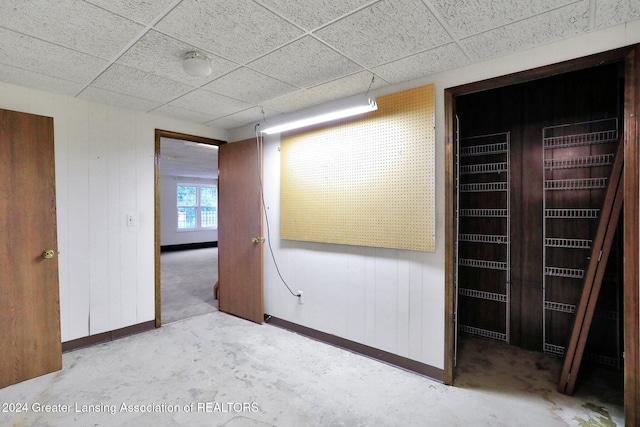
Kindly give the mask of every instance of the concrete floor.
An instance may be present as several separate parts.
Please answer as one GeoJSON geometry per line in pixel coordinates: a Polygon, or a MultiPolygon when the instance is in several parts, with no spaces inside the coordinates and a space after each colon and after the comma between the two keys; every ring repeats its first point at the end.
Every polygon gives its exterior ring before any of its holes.
{"type": "Polygon", "coordinates": [[[520,414],[518,421],[512,425],[624,426],[624,411],[623,372],[584,363],[579,375],[574,396],[567,396],[556,392],[562,366],[563,359],[539,352],[531,351],[489,340],[462,336],[459,342],[459,359],[454,382],[456,387],[478,391],[485,395],[480,400],[487,399],[487,404],[494,405],[500,401],[520,414]],[[544,412],[548,412],[556,417],[556,424],[536,424],[533,420],[544,412]],[[531,405],[530,398],[540,403],[531,405]]]}
{"type": "Polygon", "coordinates": [[[213,300],[213,288],[218,279],[218,247],[169,252],[162,252],[161,257],[161,318],[163,324],[185,319],[194,316],[212,312],[217,309],[217,300],[213,300]]]}
{"type": "Polygon", "coordinates": [[[219,312],[214,312],[167,324],[160,329],[64,354],[62,371],[0,389],[0,426],[190,426],[268,427],[273,426],[604,426],[623,425],[622,407],[616,402],[620,395],[609,395],[600,390],[598,398],[589,387],[582,387],[574,398],[555,392],[559,360],[549,356],[483,340],[462,340],[455,387],[447,386],[418,375],[314,341],[270,325],[259,325],[219,312]]]}

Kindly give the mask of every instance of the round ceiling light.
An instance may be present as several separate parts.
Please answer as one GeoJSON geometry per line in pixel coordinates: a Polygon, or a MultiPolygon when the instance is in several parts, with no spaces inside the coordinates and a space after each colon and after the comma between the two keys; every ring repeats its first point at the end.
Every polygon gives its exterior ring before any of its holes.
{"type": "Polygon", "coordinates": [[[193,51],[185,54],[183,58],[183,63],[182,63],[184,71],[189,75],[195,77],[205,77],[211,74],[211,65],[206,55],[200,52],[193,51]]]}

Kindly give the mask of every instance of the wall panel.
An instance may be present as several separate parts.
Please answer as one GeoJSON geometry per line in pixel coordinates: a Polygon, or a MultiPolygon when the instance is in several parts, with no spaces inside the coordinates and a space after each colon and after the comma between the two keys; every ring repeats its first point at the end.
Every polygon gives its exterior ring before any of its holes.
{"type": "Polygon", "coordinates": [[[68,221],[62,221],[69,217],[69,189],[66,184],[69,179],[69,154],[68,143],[69,139],[68,124],[69,119],[68,110],[68,98],[60,96],[54,96],[54,104],[52,108],[54,119],[54,139],[56,187],[56,201],[58,248],[58,262],[60,297],[60,314],[62,340],[69,336],[71,327],[70,322],[70,294],[68,285],[70,272],[69,259],[69,226],[68,221]]]}
{"type": "Polygon", "coordinates": [[[365,332],[364,337],[360,338],[366,343],[374,343],[376,335],[376,305],[377,301],[376,296],[376,248],[366,248],[364,272],[365,303],[362,315],[365,320],[365,332]]]}
{"type": "Polygon", "coordinates": [[[400,314],[398,310],[398,259],[395,250],[390,249],[376,248],[375,273],[374,277],[368,277],[365,283],[375,283],[375,296],[376,300],[375,315],[375,347],[387,351],[394,353],[398,353],[398,322],[400,314]]]}
{"type": "MultiPolygon", "coordinates": [[[[58,218],[68,224],[68,241],[69,281],[66,285],[69,289],[69,336],[64,338],[73,339],[89,335],[90,289],[90,237],[89,194],[89,115],[89,103],[85,101],[69,102],[69,118],[68,122],[69,138],[68,181],[65,183],[69,190],[68,208],[69,218],[58,218]]],[[[54,130],[57,125],[54,116],[54,130]]]]}
{"type": "Polygon", "coordinates": [[[396,310],[398,314],[397,327],[397,354],[407,358],[409,351],[410,312],[410,286],[411,262],[408,257],[407,259],[398,259],[397,292],[397,306],[396,310]]]}
{"type": "Polygon", "coordinates": [[[109,226],[108,167],[109,160],[108,153],[108,121],[106,108],[96,108],[93,104],[89,110],[88,119],[89,142],[88,151],[89,179],[88,198],[90,228],[89,235],[90,249],[89,253],[90,281],[90,335],[109,331],[109,226]]]}
{"type": "Polygon", "coordinates": [[[121,317],[121,322],[126,325],[136,324],[138,320],[137,311],[138,302],[137,287],[137,267],[135,263],[131,263],[130,260],[136,260],[138,252],[137,242],[137,227],[126,227],[124,223],[127,214],[134,214],[138,223],[138,191],[131,191],[131,185],[137,185],[136,166],[138,162],[136,144],[130,143],[138,138],[135,121],[130,121],[125,118],[119,118],[124,133],[122,141],[120,156],[120,196],[121,209],[119,221],[121,237],[120,260],[122,267],[120,274],[120,285],[121,299],[120,303],[121,317]]]}
{"type": "Polygon", "coordinates": [[[149,141],[149,143],[135,145],[136,149],[136,193],[137,197],[135,213],[136,217],[136,237],[137,241],[136,264],[137,269],[136,274],[137,304],[136,323],[140,323],[155,317],[155,282],[148,280],[149,272],[154,270],[155,255],[154,248],[154,238],[155,226],[153,209],[149,210],[147,207],[154,206],[155,200],[155,133],[150,131],[154,127],[150,116],[146,115],[137,119],[136,124],[132,123],[136,131],[135,138],[139,141],[149,141]]]}
{"type": "Polygon", "coordinates": [[[409,255],[409,279],[408,310],[408,358],[415,360],[419,360],[422,350],[422,342],[423,338],[422,329],[422,323],[423,315],[422,311],[423,281],[423,270],[421,260],[422,254],[418,252],[411,252],[409,255]]]}
{"type": "Polygon", "coordinates": [[[122,240],[121,231],[121,226],[124,220],[121,214],[122,210],[120,198],[122,192],[120,182],[121,160],[121,153],[123,141],[125,141],[123,129],[125,124],[122,120],[127,116],[115,108],[110,108],[107,120],[112,126],[108,141],[108,168],[107,172],[108,180],[108,188],[106,196],[108,200],[108,300],[109,307],[108,319],[109,325],[121,324],[121,304],[122,292],[120,287],[122,262],[120,256],[122,240]]]}

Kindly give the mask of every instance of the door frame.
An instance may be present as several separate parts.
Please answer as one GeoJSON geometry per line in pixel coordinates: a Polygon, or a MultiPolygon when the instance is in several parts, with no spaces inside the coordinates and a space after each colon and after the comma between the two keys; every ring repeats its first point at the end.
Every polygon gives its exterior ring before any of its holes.
{"type": "Polygon", "coordinates": [[[640,232],[639,227],[640,213],[638,208],[640,185],[640,134],[637,117],[640,112],[640,47],[630,46],[491,79],[444,89],[445,146],[445,336],[444,383],[452,386],[454,381],[455,333],[454,311],[455,297],[454,275],[455,268],[455,97],[463,95],[521,83],[613,62],[625,62],[624,115],[624,129],[623,138],[625,162],[624,179],[625,183],[624,224],[625,229],[624,246],[624,301],[625,393],[625,416],[627,425],[638,425],[640,421],[640,349],[638,342],[640,331],[639,244],[640,232]]]}
{"type": "Polygon", "coordinates": [[[219,146],[226,143],[226,141],[158,129],[155,129],[154,179],[154,249],[155,302],[155,327],[160,329],[161,325],[161,222],[161,161],[161,138],[169,138],[205,144],[219,146]]]}

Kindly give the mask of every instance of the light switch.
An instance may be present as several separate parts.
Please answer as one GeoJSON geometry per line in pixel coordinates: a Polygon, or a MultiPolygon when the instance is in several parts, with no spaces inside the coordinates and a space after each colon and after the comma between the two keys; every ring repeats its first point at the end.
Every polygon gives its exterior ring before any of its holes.
{"type": "Polygon", "coordinates": [[[133,214],[127,214],[126,217],[126,223],[127,227],[134,227],[135,225],[135,215],[133,214]]]}

